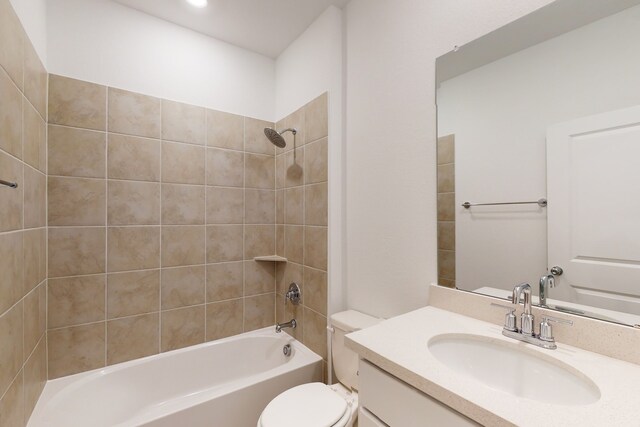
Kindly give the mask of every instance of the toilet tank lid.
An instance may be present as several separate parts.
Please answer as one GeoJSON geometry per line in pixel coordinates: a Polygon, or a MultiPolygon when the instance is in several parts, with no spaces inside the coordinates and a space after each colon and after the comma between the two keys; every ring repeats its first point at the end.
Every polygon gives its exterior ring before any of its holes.
{"type": "Polygon", "coordinates": [[[376,318],[355,310],[348,310],[333,314],[331,317],[331,322],[333,327],[340,329],[346,332],[350,332],[366,328],[382,322],[385,319],[376,318]]]}

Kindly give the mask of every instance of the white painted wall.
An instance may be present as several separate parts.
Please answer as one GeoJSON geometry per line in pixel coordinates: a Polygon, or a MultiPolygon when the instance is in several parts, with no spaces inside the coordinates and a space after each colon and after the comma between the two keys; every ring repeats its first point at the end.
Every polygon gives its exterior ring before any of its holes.
{"type": "Polygon", "coordinates": [[[343,284],[344,276],[345,214],[344,189],[343,107],[343,29],[342,10],[332,5],[297,39],[276,59],[276,94],[275,99],[276,119],[280,120],[323,93],[328,91],[329,127],[328,165],[329,175],[329,186],[328,190],[329,204],[329,234],[328,238],[329,260],[329,313],[337,312],[345,308],[346,300],[343,284]]]}
{"type": "Polygon", "coordinates": [[[458,0],[407,0],[396,2],[384,0],[352,0],[345,8],[346,32],[346,104],[347,276],[348,307],[379,316],[390,317],[427,304],[428,285],[436,280],[436,167],[435,58],[460,45],[476,38],[546,4],[552,0],[531,0],[523,3],[506,0],[458,0]]]}
{"type": "Polygon", "coordinates": [[[10,1],[38,55],[46,68],[47,65],[47,27],[46,16],[47,0],[10,0],[10,1]]]}
{"type": "Polygon", "coordinates": [[[275,76],[275,60],[217,40],[142,13],[108,0],[47,0],[48,37],[48,72],[174,100],[267,120],[274,120],[275,76]]]}
{"type": "Polygon", "coordinates": [[[479,202],[521,200],[535,200],[546,195],[546,131],[550,125],[582,117],[640,104],[640,86],[636,83],[640,72],[640,56],[636,54],[640,41],[640,6],[636,6],[442,83],[438,93],[439,135],[456,134],[456,285],[468,290],[486,286],[511,290],[515,283],[524,282],[535,284],[547,269],[547,236],[546,209],[532,208],[464,209],[458,206],[466,200],[479,202]]]}

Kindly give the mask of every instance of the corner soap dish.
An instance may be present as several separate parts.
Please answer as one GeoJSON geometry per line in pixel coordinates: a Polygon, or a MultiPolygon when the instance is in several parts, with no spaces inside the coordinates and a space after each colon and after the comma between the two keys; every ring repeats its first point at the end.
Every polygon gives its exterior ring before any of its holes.
{"type": "Polygon", "coordinates": [[[272,255],[268,256],[262,256],[254,257],[255,262],[256,261],[265,262],[288,262],[287,258],[276,255],[272,255]]]}

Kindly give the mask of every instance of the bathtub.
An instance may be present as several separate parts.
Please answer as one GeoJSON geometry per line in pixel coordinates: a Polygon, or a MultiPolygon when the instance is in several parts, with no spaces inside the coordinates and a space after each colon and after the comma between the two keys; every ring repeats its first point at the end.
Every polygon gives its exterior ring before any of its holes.
{"type": "Polygon", "coordinates": [[[322,380],[322,358],[285,333],[277,334],[271,327],[240,335],[66,377],[47,382],[27,427],[124,427],[135,426],[170,427],[255,427],[262,411],[269,401],[283,391],[299,384],[322,380]],[[285,356],[282,347],[291,344],[291,356],[285,356]]]}

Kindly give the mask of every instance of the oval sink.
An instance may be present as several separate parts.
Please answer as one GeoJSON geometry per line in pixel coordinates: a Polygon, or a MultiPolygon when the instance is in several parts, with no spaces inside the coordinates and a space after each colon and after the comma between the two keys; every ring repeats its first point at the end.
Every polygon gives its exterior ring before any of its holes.
{"type": "Polygon", "coordinates": [[[457,372],[482,383],[493,389],[509,393],[515,396],[558,405],[585,405],[596,402],[600,397],[600,390],[589,378],[570,366],[552,357],[543,355],[526,348],[524,344],[510,343],[481,336],[464,334],[446,334],[433,337],[428,344],[429,350],[440,362],[457,372]]]}

